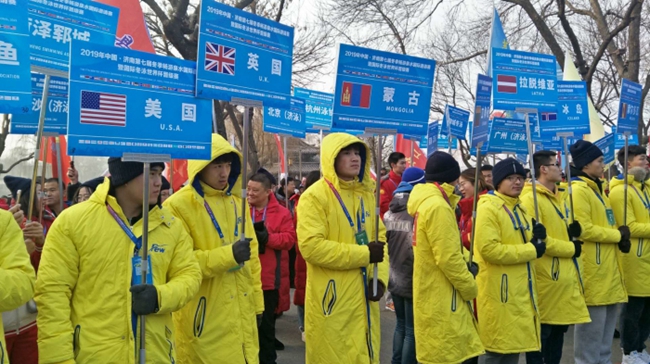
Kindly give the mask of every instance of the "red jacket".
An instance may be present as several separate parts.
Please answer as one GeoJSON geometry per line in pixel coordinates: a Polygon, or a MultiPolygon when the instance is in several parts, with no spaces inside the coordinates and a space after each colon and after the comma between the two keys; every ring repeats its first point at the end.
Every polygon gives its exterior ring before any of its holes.
{"type": "MultiPolygon", "coordinates": [[[[472,219],[473,203],[474,199],[472,195],[472,197],[464,198],[459,201],[458,205],[461,211],[461,215],[459,221],[459,226],[462,242],[466,249],[470,250],[470,241],[472,226],[472,219]]],[[[489,191],[485,190],[479,193],[479,201],[481,196],[487,193],[489,191]]]]}
{"type": "Polygon", "coordinates": [[[400,183],[402,178],[391,170],[389,173],[387,178],[383,177],[380,186],[380,215],[383,221],[383,216],[389,209],[389,205],[393,197],[393,193],[397,188],[400,183]]]}

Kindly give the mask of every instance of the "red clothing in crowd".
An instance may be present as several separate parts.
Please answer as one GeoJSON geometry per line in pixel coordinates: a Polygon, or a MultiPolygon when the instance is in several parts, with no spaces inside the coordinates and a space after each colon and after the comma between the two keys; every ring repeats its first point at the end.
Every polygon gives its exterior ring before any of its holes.
{"type": "MultiPolygon", "coordinates": [[[[459,226],[462,242],[466,249],[470,250],[470,241],[472,226],[472,219],[473,203],[474,199],[472,195],[472,197],[464,198],[459,201],[458,205],[461,211],[461,215],[459,221],[459,226]]],[[[481,196],[487,193],[489,191],[485,190],[479,193],[479,201],[481,196]]]]}
{"type": "Polygon", "coordinates": [[[383,216],[389,209],[389,205],[393,197],[393,193],[397,188],[401,181],[402,177],[398,175],[391,170],[387,176],[382,179],[380,186],[380,215],[383,221],[383,216]]]}

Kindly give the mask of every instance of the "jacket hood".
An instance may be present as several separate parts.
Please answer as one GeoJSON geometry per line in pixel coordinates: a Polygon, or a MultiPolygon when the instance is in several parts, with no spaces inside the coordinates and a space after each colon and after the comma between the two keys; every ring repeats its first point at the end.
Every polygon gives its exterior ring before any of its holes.
{"type": "MultiPolygon", "coordinates": [[[[624,176],[623,174],[619,174],[619,175],[612,178],[609,185],[610,191],[619,186],[624,186],[624,176]]],[[[642,182],[635,180],[635,178],[632,174],[628,174],[628,183],[629,185],[633,185],[638,187],[645,186],[644,188],[650,188],[650,181],[648,180],[642,182]]]]}
{"type": "Polygon", "coordinates": [[[505,205],[509,210],[513,210],[516,207],[524,211],[525,213],[525,210],[521,204],[521,200],[518,198],[511,197],[500,193],[496,191],[490,191],[479,199],[478,206],[485,204],[491,204],[499,208],[505,205]]]}
{"type": "MultiPolygon", "coordinates": [[[[556,185],[556,190],[555,192],[551,191],[546,187],[540,183],[538,181],[536,184],[537,193],[540,194],[546,195],[553,198],[559,197],[560,189],[560,187],[556,185]]],[[[533,192],[532,182],[526,182],[521,194],[521,196],[528,194],[533,192]]]]}
{"type": "Polygon", "coordinates": [[[399,192],[394,194],[392,199],[389,205],[389,210],[394,213],[400,212],[406,210],[408,200],[409,200],[410,195],[410,191],[405,191],[407,192],[399,192]]]}
{"type": "Polygon", "coordinates": [[[212,134],[211,157],[209,160],[188,160],[188,178],[195,190],[203,197],[203,189],[199,182],[197,175],[214,160],[223,155],[231,153],[237,157],[233,159],[230,175],[228,181],[227,194],[231,194],[235,196],[241,197],[241,190],[242,182],[241,177],[242,163],[242,156],[240,152],[231,145],[228,141],[218,134],[212,134]]]}
{"type": "MultiPolygon", "coordinates": [[[[432,196],[442,196],[442,194],[434,183],[428,183],[424,184],[419,184],[414,187],[408,200],[407,206],[409,215],[414,216],[422,203],[432,196]]],[[[455,209],[460,200],[460,196],[454,194],[455,187],[446,183],[440,185],[447,195],[451,204],[451,208],[455,209]]]]}
{"type": "Polygon", "coordinates": [[[321,149],[321,168],[324,177],[332,183],[337,189],[341,188],[341,181],[338,177],[335,170],[335,162],[336,158],[341,151],[352,144],[361,144],[363,147],[360,153],[361,157],[361,168],[357,180],[367,191],[374,191],[375,186],[370,176],[370,165],[367,157],[371,155],[368,145],[360,139],[347,133],[332,133],[324,138],[321,149]]]}
{"type": "Polygon", "coordinates": [[[400,193],[409,193],[412,191],[413,187],[414,186],[406,182],[400,182],[396,189],[393,193],[394,195],[400,193]]]}

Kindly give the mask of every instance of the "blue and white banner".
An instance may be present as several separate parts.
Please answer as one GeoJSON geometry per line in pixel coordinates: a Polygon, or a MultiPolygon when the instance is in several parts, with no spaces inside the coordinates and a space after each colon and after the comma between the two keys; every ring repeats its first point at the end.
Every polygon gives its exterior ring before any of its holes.
{"type": "MultiPolygon", "coordinates": [[[[615,145],[615,149],[620,149],[625,147],[625,135],[617,132],[617,128],[613,127],[612,133],[616,135],[615,145]]],[[[634,133],[629,135],[628,144],[629,145],[639,145],[639,141],[638,134],[634,133]]]]}
{"type": "Polygon", "coordinates": [[[446,105],[445,112],[443,116],[442,124],[440,133],[446,135],[450,135],[455,138],[465,140],[467,132],[467,128],[469,121],[470,112],[466,110],[449,105],[446,105]]]}
{"type": "Polygon", "coordinates": [[[588,98],[586,82],[582,81],[557,81],[558,99],[558,111],[555,120],[542,121],[541,128],[543,134],[550,133],[572,132],[575,137],[590,133],[590,125],[588,103],[588,98]]]}
{"type": "Polygon", "coordinates": [[[439,137],[440,131],[440,121],[435,121],[428,124],[428,128],[427,137],[428,140],[427,145],[427,157],[431,156],[438,148],[439,137]]]}
{"type": "Polygon", "coordinates": [[[305,124],[311,129],[331,128],[332,123],[334,94],[332,94],[301,88],[294,88],[294,97],[306,100],[305,101],[305,124]]]}
{"type": "Polygon", "coordinates": [[[476,97],[474,112],[473,127],[471,131],[471,147],[475,148],[480,143],[486,144],[487,142],[489,129],[489,122],[491,111],[492,81],[491,77],[480,74],[479,73],[477,82],[476,97]]]}
{"type": "Polygon", "coordinates": [[[642,99],[642,86],[639,84],[623,78],[621,86],[618,115],[617,132],[623,134],[627,132],[635,135],[638,131],[638,123],[641,112],[640,108],[642,99]]]}
{"type": "MultiPolygon", "coordinates": [[[[43,131],[47,133],[67,134],[68,104],[68,79],[56,77],[51,77],[49,86],[48,95],[47,106],[43,131]]],[[[42,99],[45,75],[37,73],[31,73],[32,100],[31,114],[16,114],[12,115],[10,130],[11,134],[36,134],[38,128],[40,113],[42,106],[42,99]]]]}
{"type": "Polygon", "coordinates": [[[263,130],[266,132],[287,136],[291,136],[299,138],[305,138],[305,100],[299,98],[291,97],[291,107],[288,109],[277,108],[270,106],[264,108],[263,125],[263,130]]]}
{"type": "Polygon", "coordinates": [[[27,9],[23,1],[14,1],[0,1],[1,22],[0,27],[0,64],[2,68],[0,75],[0,113],[6,114],[11,113],[15,115],[29,113],[31,109],[30,52],[29,47],[29,34],[27,9]]]}
{"type": "Polygon", "coordinates": [[[603,153],[604,159],[604,164],[609,164],[613,162],[615,158],[615,135],[612,133],[606,135],[602,138],[597,141],[593,144],[600,148],[603,153]]]}
{"type": "Polygon", "coordinates": [[[490,127],[488,146],[488,153],[509,153],[528,154],[528,146],[526,132],[525,122],[520,120],[499,118],[493,118],[490,127]]]}

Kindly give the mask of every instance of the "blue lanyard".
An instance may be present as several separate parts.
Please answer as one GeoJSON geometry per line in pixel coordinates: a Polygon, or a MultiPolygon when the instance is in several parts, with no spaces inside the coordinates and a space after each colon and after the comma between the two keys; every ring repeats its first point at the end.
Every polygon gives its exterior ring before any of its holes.
{"type": "Polygon", "coordinates": [[[644,189],[644,193],[645,199],[643,198],[637,189],[634,185],[631,185],[631,186],[639,197],[646,208],[648,210],[650,210],[650,200],[649,200],[647,195],[644,189]]]}
{"type": "MultiPolygon", "coordinates": [[[[204,201],[204,206],[211,219],[214,226],[218,234],[221,239],[224,239],[224,235],[220,226],[214,214],[207,201],[205,199],[204,201]]],[[[234,234],[236,238],[238,235],[238,222],[237,224],[238,218],[237,209],[234,203],[233,201],[233,203],[235,216],[235,227],[234,234]]]]}
{"type": "MultiPolygon", "coordinates": [[[[255,219],[256,215],[256,209],[254,206],[252,209],[252,222],[255,223],[256,223],[255,219]]],[[[264,221],[266,220],[266,216],[267,210],[268,205],[264,207],[262,220],[260,221],[264,221]]]]}
{"type": "MultiPolygon", "coordinates": [[[[605,208],[606,209],[608,209],[602,197],[597,191],[590,188],[598,198],[602,204],[605,208]]],[[[572,180],[573,181],[580,181],[584,182],[581,178],[577,177],[573,177],[572,180]]]]}
{"type": "MultiPolygon", "coordinates": [[[[523,227],[519,221],[519,218],[517,214],[515,210],[515,214],[516,215],[517,215],[517,222],[515,221],[515,217],[505,204],[505,200],[502,206],[503,208],[509,216],[513,225],[514,229],[517,230],[523,227]],[[516,223],[519,222],[519,225],[516,223]]],[[[503,200],[502,198],[495,194],[494,195],[494,191],[490,191],[489,194],[493,195],[502,199],[503,200]]],[[[516,211],[517,206],[515,206],[516,211]]]]}
{"type": "Polygon", "coordinates": [[[554,208],[556,212],[559,216],[565,223],[566,226],[567,222],[566,220],[568,217],[568,210],[566,207],[566,203],[565,205],[566,215],[567,213],[566,217],[564,216],[560,210],[553,202],[551,198],[547,195],[546,196],[549,200],[549,201],[554,208]]]}
{"type": "MultiPolygon", "coordinates": [[[[354,222],[340,195],[334,187],[331,182],[326,179],[324,179],[330,188],[337,199],[350,225],[354,229],[355,227],[354,222]]],[[[357,231],[361,231],[364,223],[365,225],[365,212],[363,199],[361,199],[361,217],[359,217],[359,213],[357,213],[357,225],[358,223],[357,231]]]]}
{"type": "Polygon", "coordinates": [[[114,210],[111,206],[107,204],[107,209],[111,215],[118,224],[130,239],[134,243],[136,247],[136,253],[141,247],[142,243],[142,239],[135,236],[135,235],[114,210]]]}

